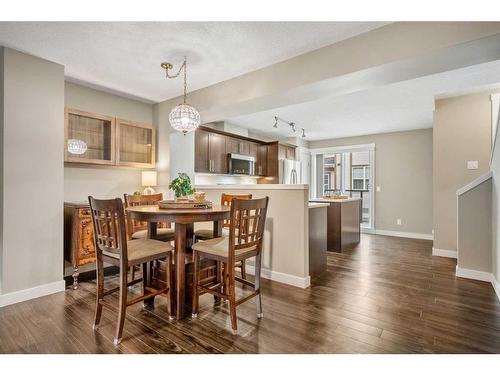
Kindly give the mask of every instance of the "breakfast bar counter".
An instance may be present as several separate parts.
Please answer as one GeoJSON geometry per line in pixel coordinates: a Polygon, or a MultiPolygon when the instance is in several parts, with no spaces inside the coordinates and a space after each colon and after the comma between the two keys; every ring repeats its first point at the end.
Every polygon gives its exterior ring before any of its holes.
{"type": "Polygon", "coordinates": [[[354,247],[360,242],[361,204],[361,199],[357,198],[336,199],[334,198],[316,198],[309,201],[315,203],[330,203],[327,212],[327,247],[328,251],[337,252],[341,252],[346,249],[354,247]]]}

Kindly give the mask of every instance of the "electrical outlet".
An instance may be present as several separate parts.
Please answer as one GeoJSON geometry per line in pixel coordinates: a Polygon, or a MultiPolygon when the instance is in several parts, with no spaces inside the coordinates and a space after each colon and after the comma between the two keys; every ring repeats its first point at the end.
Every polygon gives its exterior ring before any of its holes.
{"type": "Polygon", "coordinates": [[[478,169],[478,161],[476,160],[474,161],[467,161],[467,169],[471,170],[476,169],[478,169]]]}
{"type": "Polygon", "coordinates": [[[397,221],[397,225],[402,225],[402,221],[401,218],[398,218],[397,221]]]}

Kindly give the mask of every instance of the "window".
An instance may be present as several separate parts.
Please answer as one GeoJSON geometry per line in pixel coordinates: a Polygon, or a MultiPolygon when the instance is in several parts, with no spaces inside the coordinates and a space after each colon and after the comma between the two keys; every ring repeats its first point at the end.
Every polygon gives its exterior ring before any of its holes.
{"type": "Polygon", "coordinates": [[[352,181],[352,185],[351,185],[353,190],[368,190],[369,188],[369,167],[368,165],[358,166],[353,166],[351,175],[352,181]]]}
{"type": "Polygon", "coordinates": [[[323,176],[323,192],[327,191],[326,190],[330,189],[330,175],[329,173],[325,173],[323,176]]]}

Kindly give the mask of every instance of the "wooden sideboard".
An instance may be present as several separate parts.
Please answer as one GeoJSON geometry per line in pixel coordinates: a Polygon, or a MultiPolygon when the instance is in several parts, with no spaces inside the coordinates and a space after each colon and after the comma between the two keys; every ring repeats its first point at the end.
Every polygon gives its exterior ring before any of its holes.
{"type": "Polygon", "coordinates": [[[79,267],[91,263],[95,262],[96,258],[91,215],[89,204],[84,202],[64,202],[64,259],[72,264],[73,268],[73,288],[76,289],[78,285],[79,267]]]}

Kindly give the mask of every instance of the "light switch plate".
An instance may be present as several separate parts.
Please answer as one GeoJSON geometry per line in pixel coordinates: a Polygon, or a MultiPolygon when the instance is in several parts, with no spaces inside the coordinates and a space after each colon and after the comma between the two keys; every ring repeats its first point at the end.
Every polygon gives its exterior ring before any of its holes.
{"type": "Polygon", "coordinates": [[[376,186],[376,190],[377,192],[381,192],[381,187],[380,186],[376,186]]]}
{"type": "Polygon", "coordinates": [[[478,169],[478,161],[476,160],[474,161],[467,161],[467,169],[471,170],[476,169],[478,169]]]}

